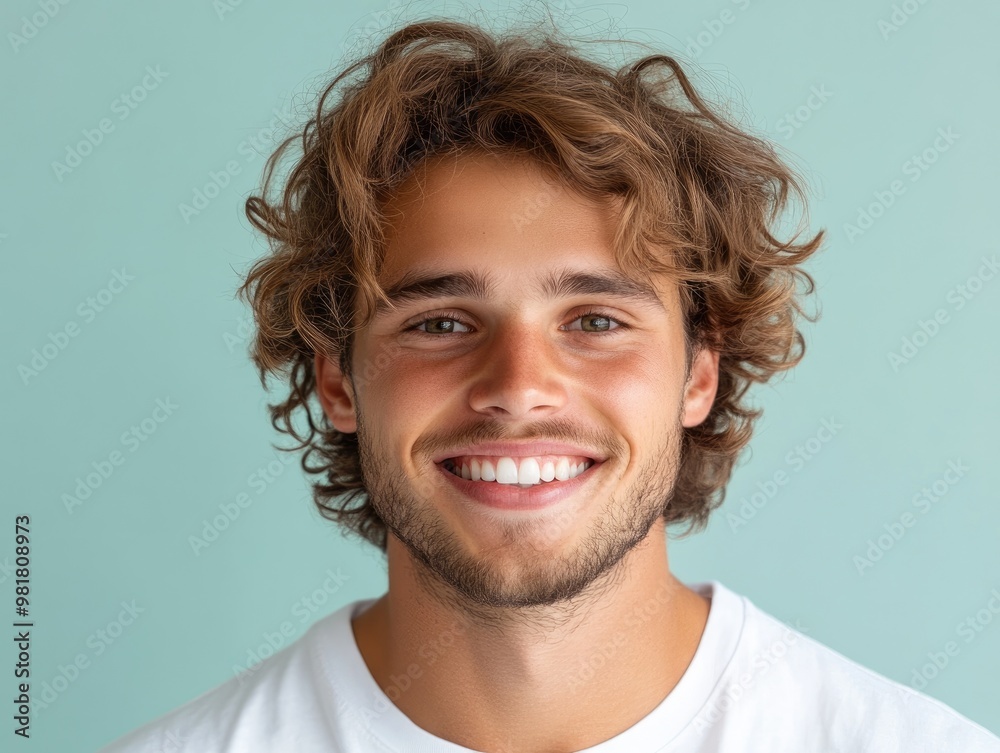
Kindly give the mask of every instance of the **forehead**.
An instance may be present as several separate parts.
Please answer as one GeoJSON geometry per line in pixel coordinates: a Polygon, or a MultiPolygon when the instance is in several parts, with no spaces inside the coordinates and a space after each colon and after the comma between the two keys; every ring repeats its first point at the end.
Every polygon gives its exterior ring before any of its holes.
{"type": "MultiPolygon", "coordinates": [[[[569,188],[541,166],[526,157],[475,154],[459,156],[450,155],[425,161],[402,185],[386,205],[386,251],[377,279],[386,290],[398,288],[410,281],[455,272],[491,280],[492,284],[479,290],[491,293],[511,285],[549,298],[558,292],[565,294],[574,286],[559,285],[556,280],[579,273],[624,278],[614,255],[613,240],[619,220],[617,203],[611,199],[592,200],[569,188]]],[[[667,281],[646,283],[662,297],[670,295],[667,281]]],[[[586,282],[577,283],[575,293],[586,293],[586,282]]]]}
{"type": "Polygon", "coordinates": [[[616,223],[610,203],[587,202],[526,158],[477,155],[439,157],[423,164],[403,185],[387,206],[387,250],[384,268],[387,272],[418,262],[433,263],[440,258],[474,260],[482,253],[500,250],[512,260],[536,260],[543,253],[546,261],[583,253],[590,257],[611,258],[611,244],[616,223]]]}

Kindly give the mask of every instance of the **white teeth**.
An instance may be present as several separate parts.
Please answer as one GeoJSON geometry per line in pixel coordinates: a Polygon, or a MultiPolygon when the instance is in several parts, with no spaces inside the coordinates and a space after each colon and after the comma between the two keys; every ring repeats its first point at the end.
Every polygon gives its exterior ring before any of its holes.
{"type": "Polygon", "coordinates": [[[484,461],[482,465],[481,480],[484,481],[497,481],[495,469],[492,463],[488,461],[484,461]]]}
{"type": "Polygon", "coordinates": [[[547,482],[552,481],[555,477],[555,466],[553,462],[547,460],[540,469],[540,480],[547,482]]]}
{"type": "Polygon", "coordinates": [[[557,481],[566,481],[579,475],[589,468],[593,461],[584,461],[572,464],[564,457],[555,462],[548,460],[540,465],[537,459],[528,457],[520,459],[518,464],[512,457],[501,457],[495,462],[474,458],[458,467],[452,460],[446,461],[445,467],[466,480],[495,482],[512,485],[519,485],[524,488],[546,482],[557,481]]]}
{"type": "Polygon", "coordinates": [[[520,463],[517,474],[517,482],[521,484],[536,484],[540,482],[540,469],[537,461],[533,458],[523,458],[520,463]]]}
{"type": "Polygon", "coordinates": [[[514,484],[518,483],[518,474],[517,467],[512,458],[506,457],[500,458],[496,466],[496,479],[498,483],[509,484],[514,484]]]}

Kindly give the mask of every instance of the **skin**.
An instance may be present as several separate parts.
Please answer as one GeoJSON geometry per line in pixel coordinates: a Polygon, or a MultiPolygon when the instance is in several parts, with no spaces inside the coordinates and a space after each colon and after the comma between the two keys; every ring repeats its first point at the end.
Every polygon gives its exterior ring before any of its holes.
{"type": "Polygon", "coordinates": [[[594,294],[549,299],[538,293],[538,280],[553,269],[618,269],[611,247],[617,219],[613,202],[590,200],[556,182],[524,158],[466,155],[426,161],[389,202],[386,257],[377,279],[386,288],[412,269],[489,271],[499,283],[490,299],[450,298],[410,303],[387,312],[357,334],[351,365],[353,380],[322,354],[315,358],[318,397],[332,425],[341,432],[357,432],[369,498],[388,526],[388,592],[352,621],[355,640],[373,678],[414,723],[440,738],[485,753],[578,751],[616,736],[650,713],[671,692],[690,663],[705,627],[711,602],[679,582],[669,570],[662,510],[675,482],[683,427],[699,425],[710,411],[718,385],[718,353],[697,350],[687,371],[682,317],[676,287],[666,279],[654,282],[662,307],[594,294]],[[543,511],[496,511],[459,494],[435,468],[432,457],[461,443],[507,439],[575,442],[602,449],[608,459],[578,493],[543,511]],[[422,326],[423,336],[405,330],[429,314],[438,319],[422,326]],[[631,326],[600,337],[617,326],[602,315],[631,326]],[[412,682],[401,692],[399,678],[409,674],[412,682]],[[592,307],[601,314],[581,318],[592,307]]]}

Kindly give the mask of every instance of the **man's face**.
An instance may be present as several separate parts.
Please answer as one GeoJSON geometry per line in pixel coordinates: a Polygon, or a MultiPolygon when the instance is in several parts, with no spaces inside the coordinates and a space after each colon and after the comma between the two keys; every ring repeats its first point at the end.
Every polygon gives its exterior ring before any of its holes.
{"type": "MultiPolygon", "coordinates": [[[[352,385],[331,359],[316,357],[320,400],[336,429],[358,434],[364,480],[373,506],[425,574],[449,585],[471,602],[493,606],[551,605],[576,595],[619,562],[656,527],[676,481],[683,426],[697,426],[709,412],[717,384],[717,357],[708,350],[697,352],[687,381],[684,331],[676,288],[667,281],[656,283],[652,300],[577,290],[552,296],[542,282],[563,273],[620,274],[611,248],[616,219],[608,204],[591,202],[557,185],[529,161],[480,156],[430,162],[420,180],[410,179],[388,205],[391,221],[380,283],[389,291],[404,277],[466,273],[490,277],[494,285],[482,299],[466,294],[405,301],[382,313],[355,338],[352,385]],[[539,510],[504,510],[482,504],[456,488],[436,460],[456,448],[489,441],[558,442],[586,447],[603,460],[572,495],[539,510]]],[[[519,486],[502,487],[517,495],[519,486]]]]}

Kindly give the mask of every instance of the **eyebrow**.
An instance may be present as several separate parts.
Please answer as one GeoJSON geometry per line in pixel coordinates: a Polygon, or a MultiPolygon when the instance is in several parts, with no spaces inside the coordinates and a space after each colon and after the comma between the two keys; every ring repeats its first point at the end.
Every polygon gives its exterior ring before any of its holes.
{"type": "MultiPolygon", "coordinates": [[[[552,272],[543,279],[540,287],[542,295],[550,298],[567,297],[579,295],[600,295],[633,302],[640,305],[665,311],[665,307],[656,292],[651,286],[631,279],[616,270],[588,271],[574,271],[563,269],[552,272]]],[[[465,271],[441,274],[431,272],[411,271],[406,273],[386,291],[387,298],[396,306],[447,297],[469,298],[481,301],[487,300],[496,289],[496,281],[492,275],[475,271],[465,271]]],[[[380,300],[376,307],[376,318],[388,313],[389,307],[380,300]]]]}

